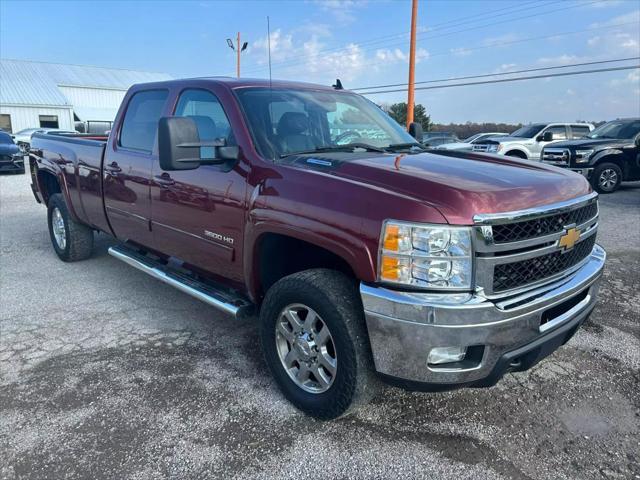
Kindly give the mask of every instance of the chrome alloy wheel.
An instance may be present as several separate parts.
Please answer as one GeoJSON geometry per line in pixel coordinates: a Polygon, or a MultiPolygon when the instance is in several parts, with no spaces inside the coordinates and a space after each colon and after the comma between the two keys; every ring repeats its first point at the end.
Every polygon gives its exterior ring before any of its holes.
{"type": "Polygon", "coordinates": [[[616,171],[612,169],[608,168],[603,170],[600,174],[598,181],[600,187],[604,190],[610,190],[616,186],[618,179],[618,175],[616,171]]]}
{"type": "Polygon", "coordinates": [[[337,372],[337,359],[334,341],[328,327],[317,313],[309,307],[302,304],[291,304],[284,308],[277,319],[275,337],[278,356],[287,373],[297,386],[310,393],[318,394],[327,391],[333,383],[337,372]]]}
{"type": "Polygon", "coordinates": [[[60,211],[58,208],[54,208],[52,212],[52,216],[51,218],[53,234],[56,242],[58,246],[61,250],[65,250],[66,246],[66,231],[65,227],[64,220],[60,211]]]}

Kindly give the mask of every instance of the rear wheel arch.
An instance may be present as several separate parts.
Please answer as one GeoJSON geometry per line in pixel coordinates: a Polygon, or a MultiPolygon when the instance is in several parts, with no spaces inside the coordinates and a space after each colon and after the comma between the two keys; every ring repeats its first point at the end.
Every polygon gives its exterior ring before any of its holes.
{"type": "Polygon", "coordinates": [[[48,205],[50,200],[51,196],[57,193],[62,194],[62,188],[59,177],[55,175],[51,172],[46,170],[38,170],[37,175],[38,187],[42,195],[45,205],[48,205]]]}

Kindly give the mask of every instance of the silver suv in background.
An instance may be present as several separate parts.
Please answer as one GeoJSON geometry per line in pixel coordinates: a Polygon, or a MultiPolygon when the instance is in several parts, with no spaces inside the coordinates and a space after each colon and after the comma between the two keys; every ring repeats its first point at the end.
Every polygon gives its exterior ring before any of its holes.
{"type": "Polygon", "coordinates": [[[438,146],[437,149],[446,150],[463,150],[468,151],[472,150],[473,145],[483,140],[494,137],[504,137],[509,135],[508,133],[500,132],[488,132],[484,133],[478,133],[458,142],[448,143],[443,144],[438,146]]]}
{"type": "Polygon", "coordinates": [[[472,151],[491,153],[533,160],[540,160],[540,153],[545,146],[553,142],[582,138],[590,133],[595,128],[591,123],[539,123],[527,125],[504,137],[495,137],[477,142],[473,146],[472,151]]]}

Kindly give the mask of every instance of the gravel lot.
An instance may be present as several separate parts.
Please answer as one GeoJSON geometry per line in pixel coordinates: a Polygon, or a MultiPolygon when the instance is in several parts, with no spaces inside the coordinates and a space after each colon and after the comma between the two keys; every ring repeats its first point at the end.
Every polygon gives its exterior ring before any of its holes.
{"type": "Polygon", "coordinates": [[[600,241],[610,254],[599,303],[590,320],[567,345],[529,372],[508,375],[497,387],[425,395],[388,388],[371,405],[350,417],[331,422],[318,422],[301,415],[281,397],[262,362],[254,321],[238,322],[106,255],[112,240],[99,235],[94,256],[88,261],[67,265],[58,260],[49,244],[45,207],[35,204],[26,176],[0,176],[0,478],[111,478],[115,479],[170,478],[385,478],[474,479],[517,478],[535,479],[640,478],[640,184],[629,184],[615,194],[601,197],[600,241]]]}

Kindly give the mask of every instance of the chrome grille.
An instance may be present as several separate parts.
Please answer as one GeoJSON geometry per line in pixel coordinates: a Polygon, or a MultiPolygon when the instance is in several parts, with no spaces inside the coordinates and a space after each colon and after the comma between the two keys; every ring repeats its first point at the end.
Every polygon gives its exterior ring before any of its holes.
{"type": "Polygon", "coordinates": [[[592,193],[579,198],[529,210],[492,214],[483,214],[474,216],[475,281],[476,285],[488,298],[502,297],[512,294],[517,294],[559,279],[578,269],[587,259],[595,244],[598,222],[597,193],[592,193]],[[579,236],[573,248],[566,250],[560,240],[573,228],[579,230],[579,236]]]}
{"type": "Polygon", "coordinates": [[[595,234],[579,243],[571,250],[565,253],[561,251],[557,251],[553,253],[517,262],[502,264],[496,266],[494,270],[493,287],[493,292],[500,292],[513,289],[528,284],[534,283],[564,271],[576,265],[586,258],[591,252],[595,244],[595,234]]]}
{"type": "Polygon", "coordinates": [[[571,154],[568,149],[552,148],[545,148],[542,153],[541,158],[543,162],[549,164],[559,166],[568,166],[571,154]]]}
{"type": "Polygon", "coordinates": [[[487,152],[489,147],[489,145],[487,144],[474,144],[472,150],[475,152],[487,152]]]}
{"type": "Polygon", "coordinates": [[[518,241],[548,235],[553,233],[562,232],[567,225],[580,225],[597,215],[598,208],[596,203],[592,203],[583,207],[563,213],[510,224],[497,225],[493,226],[493,239],[495,243],[501,243],[518,241]]]}

